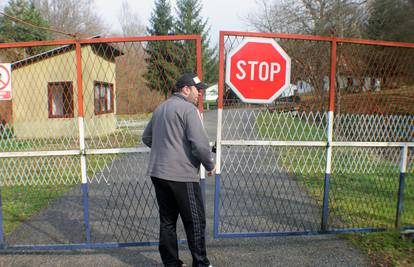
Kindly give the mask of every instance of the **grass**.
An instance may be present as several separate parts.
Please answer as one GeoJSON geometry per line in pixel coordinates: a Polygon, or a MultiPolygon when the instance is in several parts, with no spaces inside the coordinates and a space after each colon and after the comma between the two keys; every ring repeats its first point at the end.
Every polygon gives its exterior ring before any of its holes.
{"type": "Polygon", "coordinates": [[[211,100],[209,101],[203,101],[203,109],[206,110],[213,110],[217,109],[218,104],[217,101],[218,100],[211,100]]]}
{"type": "MultiPolygon", "coordinates": [[[[345,148],[336,148],[333,152],[332,174],[330,179],[329,220],[329,229],[354,228],[363,228],[368,227],[394,229],[399,176],[398,164],[393,163],[388,157],[365,149],[345,148]],[[365,168],[369,166],[373,169],[365,168]]],[[[288,147],[280,150],[283,167],[295,177],[306,192],[320,203],[322,203],[324,171],[325,160],[315,161],[311,159],[325,158],[325,148],[312,148],[304,149],[288,147]],[[323,165],[315,168],[315,164],[323,165]]],[[[358,246],[367,251],[374,264],[380,266],[408,266],[413,263],[413,246],[398,238],[398,233],[390,232],[383,232],[374,234],[354,234],[344,235],[358,246]]],[[[288,113],[272,113],[264,112],[257,117],[256,126],[262,138],[273,140],[314,141],[320,141],[324,139],[324,129],[313,126],[298,117],[288,113]]],[[[403,226],[414,226],[414,197],[414,174],[408,174],[406,180],[404,195],[404,210],[401,220],[403,226]]]]}
{"type": "Polygon", "coordinates": [[[259,131],[261,137],[265,137],[271,140],[286,141],[322,141],[326,140],[324,130],[321,126],[320,120],[325,120],[325,118],[315,114],[315,119],[311,115],[308,120],[314,122],[308,123],[303,122],[301,118],[294,116],[293,113],[279,113],[275,112],[271,113],[266,111],[261,113],[256,120],[256,127],[259,131]]]}
{"type": "Polygon", "coordinates": [[[3,221],[5,234],[7,235],[21,223],[37,213],[80,183],[80,160],[79,156],[68,156],[66,157],[11,158],[5,158],[1,160],[2,166],[2,188],[1,186],[3,221]]]}
{"type": "MultiPolygon", "coordinates": [[[[79,149],[79,143],[77,135],[69,138],[46,138],[24,139],[18,139],[13,137],[5,139],[0,139],[0,152],[6,152],[31,151],[47,151],[56,150],[79,149]]],[[[90,148],[134,147],[140,144],[141,133],[139,130],[126,127],[117,129],[114,133],[103,135],[92,137],[85,138],[86,145],[90,148]]]]}
{"type": "Polygon", "coordinates": [[[75,186],[73,183],[68,185],[51,185],[23,186],[25,185],[17,186],[12,186],[2,187],[2,191],[3,207],[2,205],[3,213],[3,220],[4,232],[6,236],[12,232],[18,225],[38,213],[49,205],[55,200],[59,198],[75,186]]]}
{"type": "Polygon", "coordinates": [[[149,120],[151,118],[152,114],[152,112],[150,113],[144,113],[130,114],[116,115],[117,120],[149,120]]]}
{"type": "Polygon", "coordinates": [[[408,239],[402,239],[400,233],[397,231],[391,231],[389,232],[370,233],[358,234],[347,234],[341,235],[349,240],[356,246],[369,255],[372,266],[398,266],[405,267],[414,266],[414,243],[408,239]]]}

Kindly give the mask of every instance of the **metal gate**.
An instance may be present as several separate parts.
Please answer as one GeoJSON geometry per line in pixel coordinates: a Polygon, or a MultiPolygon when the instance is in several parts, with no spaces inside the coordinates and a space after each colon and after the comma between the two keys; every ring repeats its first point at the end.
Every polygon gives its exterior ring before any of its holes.
{"type": "Polygon", "coordinates": [[[368,231],[414,226],[414,92],[414,44],[283,34],[268,34],[237,32],[220,32],[219,87],[217,150],[218,168],[215,187],[214,237],[244,237],[311,234],[368,231]],[[225,57],[247,37],[274,38],[292,59],[290,89],[270,105],[243,104],[225,83],[225,57]]]}
{"type": "MultiPolygon", "coordinates": [[[[217,171],[214,196],[214,237],[237,237],[311,234],[374,230],[414,226],[414,181],[414,104],[414,45],[408,44],[294,35],[220,32],[219,108],[217,114],[217,171]],[[240,102],[224,84],[224,62],[226,54],[247,36],[276,39],[292,59],[292,77],[290,90],[272,105],[247,105],[240,102]]],[[[140,136],[152,111],[166,97],[176,77],[183,71],[194,71],[201,77],[201,36],[152,36],[148,37],[107,38],[0,44],[0,57],[11,62],[12,101],[0,101],[1,138],[0,143],[0,244],[3,249],[70,249],[157,245],[158,214],[152,186],[145,174],[149,150],[141,145],[140,136]]]]}
{"type": "Polygon", "coordinates": [[[157,245],[159,226],[158,212],[151,183],[146,174],[149,149],[142,145],[140,136],[155,107],[169,95],[177,77],[185,71],[195,72],[201,77],[201,37],[197,35],[182,36],[158,36],[115,38],[98,38],[75,40],[0,44],[0,55],[3,62],[11,62],[12,100],[0,102],[1,129],[0,152],[0,181],[1,185],[0,242],[3,249],[66,249],[157,245]]]}

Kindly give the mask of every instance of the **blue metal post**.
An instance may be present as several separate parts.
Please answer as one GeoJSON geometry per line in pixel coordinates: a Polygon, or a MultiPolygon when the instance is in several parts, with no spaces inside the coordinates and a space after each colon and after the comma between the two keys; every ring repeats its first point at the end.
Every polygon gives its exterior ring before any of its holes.
{"type": "Polygon", "coordinates": [[[88,184],[86,183],[82,183],[83,200],[84,218],[85,232],[86,238],[86,242],[89,243],[90,243],[91,239],[90,229],[89,216],[89,199],[88,184]]]}
{"type": "Polygon", "coordinates": [[[328,220],[329,210],[329,199],[330,179],[330,175],[329,173],[325,173],[324,186],[323,203],[322,216],[321,229],[323,232],[327,231],[328,220]]]}
{"type": "Polygon", "coordinates": [[[407,166],[408,150],[408,146],[404,145],[402,150],[402,154],[400,168],[400,172],[399,187],[398,192],[397,207],[396,216],[395,227],[400,229],[401,225],[401,217],[403,210],[403,199],[404,193],[405,179],[405,175],[407,166]]]}
{"type": "Polygon", "coordinates": [[[219,236],[219,232],[218,234],[219,228],[219,216],[220,196],[220,174],[216,174],[215,177],[215,188],[214,207],[214,215],[213,232],[213,236],[216,240],[219,236]]]}
{"type": "Polygon", "coordinates": [[[405,181],[405,173],[400,173],[399,186],[398,194],[397,205],[396,219],[395,226],[396,228],[400,228],[401,224],[401,217],[403,210],[403,200],[405,181]]]}

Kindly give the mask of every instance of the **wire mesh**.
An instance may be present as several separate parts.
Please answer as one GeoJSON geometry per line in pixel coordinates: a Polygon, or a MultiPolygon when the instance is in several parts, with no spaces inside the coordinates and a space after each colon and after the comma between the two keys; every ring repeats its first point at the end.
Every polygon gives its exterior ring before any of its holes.
{"type": "MultiPolygon", "coordinates": [[[[154,190],[150,179],[146,176],[145,172],[148,161],[148,157],[147,153],[131,153],[127,154],[97,155],[88,157],[87,165],[88,167],[88,179],[90,182],[89,206],[91,227],[91,235],[93,242],[141,242],[158,241],[159,224],[158,209],[154,190]]],[[[179,237],[185,237],[181,221],[179,223],[179,237]]]]}
{"type": "MultiPolygon", "coordinates": [[[[247,140],[290,140],[313,141],[321,141],[326,139],[326,113],[328,108],[329,92],[329,67],[328,63],[330,56],[329,43],[325,42],[281,39],[275,39],[291,58],[291,85],[278,99],[271,104],[266,105],[246,104],[242,103],[231,89],[225,84],[223,103],[223,121],[222,140],[229,140],[240,139],[247,140]]],[[[237,36],[225,36],[224,43],[224,53],[225,57],[243,41],[245,37],[237,36]]]]}
{"type": "MultiPolygon", "coordinates": [[[[362,148],[343,147],[339,148],[334,148],[332,159],[332,171],[330,183],[329,214],[329,229],[362,228],[386,228],[390,229],[395,226],[397,199],[400,169],[399,168],[401,157],[401,148],[362,148]]],[[[405,188],[410,192],[414,188],[405,188]]]]}
{"type": "Polygon", "coordinates": [[[77,109],[76,60],[74,45],[30,47],[0,49],[0,55],[3,62],[11,63],[11,74],[12,100],[6,100],[0,101],[0,150],[9,152],[35,150],[57,150],[79,148],[78,135],[77,109]]]}
{"type": "MultiPolygon", "coordinates": [[[[275,147],[254,145],[256,146],[222,146],[219,232],[226,233],[284,232],[319,231],[322,208],[323,182],[325,163],[325,149],[314,147],[275,147]]],[[[291,86],[270,105],[243,104],[226,84],[225,86],[223,103],[222,140],[265,140],[288,141],[326,141],[329,90],[329,67],[326,63],[330,57],[329,43],[323,42],[281,39],[275,39],[291,58],[291,86]]],[[[235,36],[224,36],[224,57],[241,43],[245,37],[235,36]]]]}
{"type": "Polygon", "coordinates": [[[170,95],[178,76],[184,72],[197,72],[196,37],[172,40],[110,42],[91,43],[87,40],[81,40],[80,53],[81,62],[77,62],[76,42],[60,46],[40,46],[0,49],[0,56],[3,62],[12,62],[12,101],[0,101],[0,152],[24,152],[19,155],[4,154],[1,160],[0,183],[3,200],[4,225],[7,245],[28,244],[83,243],[87,241],[84,216],[91,218],[92,242],[145,242],[158,240],[158,212],[150,179],[146,175],[146,163],[149,153],[137,154],[108,154],[103,150],[100,155],[83,154],[80,145],[79,113],[83,109],[86,149],[130,148],[140,145],[142,132],[155,108],[170,95]],[[90,188],[89,197],[81,187],[81,157],[86,157],[87,167],[87,177],[90,188]],[[52,156],[68,152],[80,151],[78,156],[52,156]],[[78,93],[78,82],[82,85],[82,99],[78,93]],[[82,80],[78,81],[78,69],[81,68],[82,80]],[[89,215],[87,211],[85,200],[89,200],[89,215]],[[49,151],[50,156],[43,157],[44,151],[49,151]],[[31,157],[25,157],[27,151],[31,151],[31,157]],[[84,103],[81,108],[77,103],[84,103]]]}
{"type": "MultiPolygon", "coordinates": [[[[323,147],[263,147],[256,144],[252,146],[223,146],[222,151],[221,193],[219,230],[227,233],[305,231],[319,230],[321,200],[326,153],[323,147]],[[290,204],[299,202],[300,195],[316,201],[315,217],[310,225],[304,226],[309,220],[304,217],[299,219],[291,214],[301,213],[301,207],[290,204]],[[309,167],[313,173],[313,182],[301,183],[309,167]],[[290,196],[270,203],[266,197],[270,196],[274,199],[285,194],[290,196]],[[295,195],[295,188],[303,188],[300,192],[299,196],[295,195]],[[292,219],[283,221],[279,217],[292,219]],[[294,186],[295,182],[303,187],[294,186]],[[274,158],[279,159],[269,164],[274,158]]],[[[414,50],[409,48],[374,45],[364,45],[348,42],[339,42],[336,53],[334,129],[333,141],[378,142],[414,142],[413,122],[414,64],[414,50]]],[[[327,113],[329,103],[331,44],[325,41],[274,38],[292,59],[292,75],[290,88],[270,105],[243,104],[228,86],[224,84],[223,105],[222,140],[327,141],[328,119],[327,113]]],[[[339,147],[333,149],[329,194],[329,230],[356,228],[391,228],[395,226],[401,148],[359,147],[339,147]]],[[[223,59],[247,37],[225,33],[223,59]]],[[[404,193],[405,204],[411,205],[412,181],[407,178],[404,193]]],[[[404,209],[404,224],[413,224],[411,212],[404,209]]],[[[220,72],[226,73],[226,63],[220,72]]]]}
{"type": "Polygon", "coordinates": [[[83,211],[80,184],[80,156],[60,157],[0,158],[1,169],[0,174],[2,201],[3,223],[5,235],[5,241],[8,245],[23,244],[45,244],[68,243],[79,243],[84,241],[83,211]]]}
{"type": "Polygon", "coordinates": [[[196,59],[195,40],[179,40],[173,41],[111,42],[86,44],[82,45],[82,50],[84,102],[86,137],[86,148],[97,148],[134,147],[141,143],[140,137],[154,109],[170,95],[175,85],[175,80],[184,72],[191,72],[196,73],[196,59]]]}
{"type": "Polygon", "coordinates": [[[414,95],[414,48],[388,47],[372,45],[364,45],[348,43],[342,43],[338,45],[337,60],[335,115],[334,129],[335,133],[335,140],[342,141],[383,142],[412,142],[414,138],[414,130],[412,126],[414,122],[414,107],[413,103],[414,95]]]}
{"type": "Polygon", "coordinates": [[[223,146],[222,151],[222,162],[219,231],[225,233],[285,232],[300,231],[317,231],[320,226],[322,194],[323,190],[324,148],[318,148],[253,146],[249,147],[243,146],[223,146]]]}

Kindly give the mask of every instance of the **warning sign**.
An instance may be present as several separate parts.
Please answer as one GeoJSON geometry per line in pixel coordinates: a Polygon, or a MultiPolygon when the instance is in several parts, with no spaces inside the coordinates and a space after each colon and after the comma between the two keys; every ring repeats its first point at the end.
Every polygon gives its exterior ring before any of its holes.
{"type": "Polygon", "coordinates": [[[0,101],[3,100],[10,100],[11,98],[11,64],[9,63],[1,63],[0,66],[0,101]]]}

